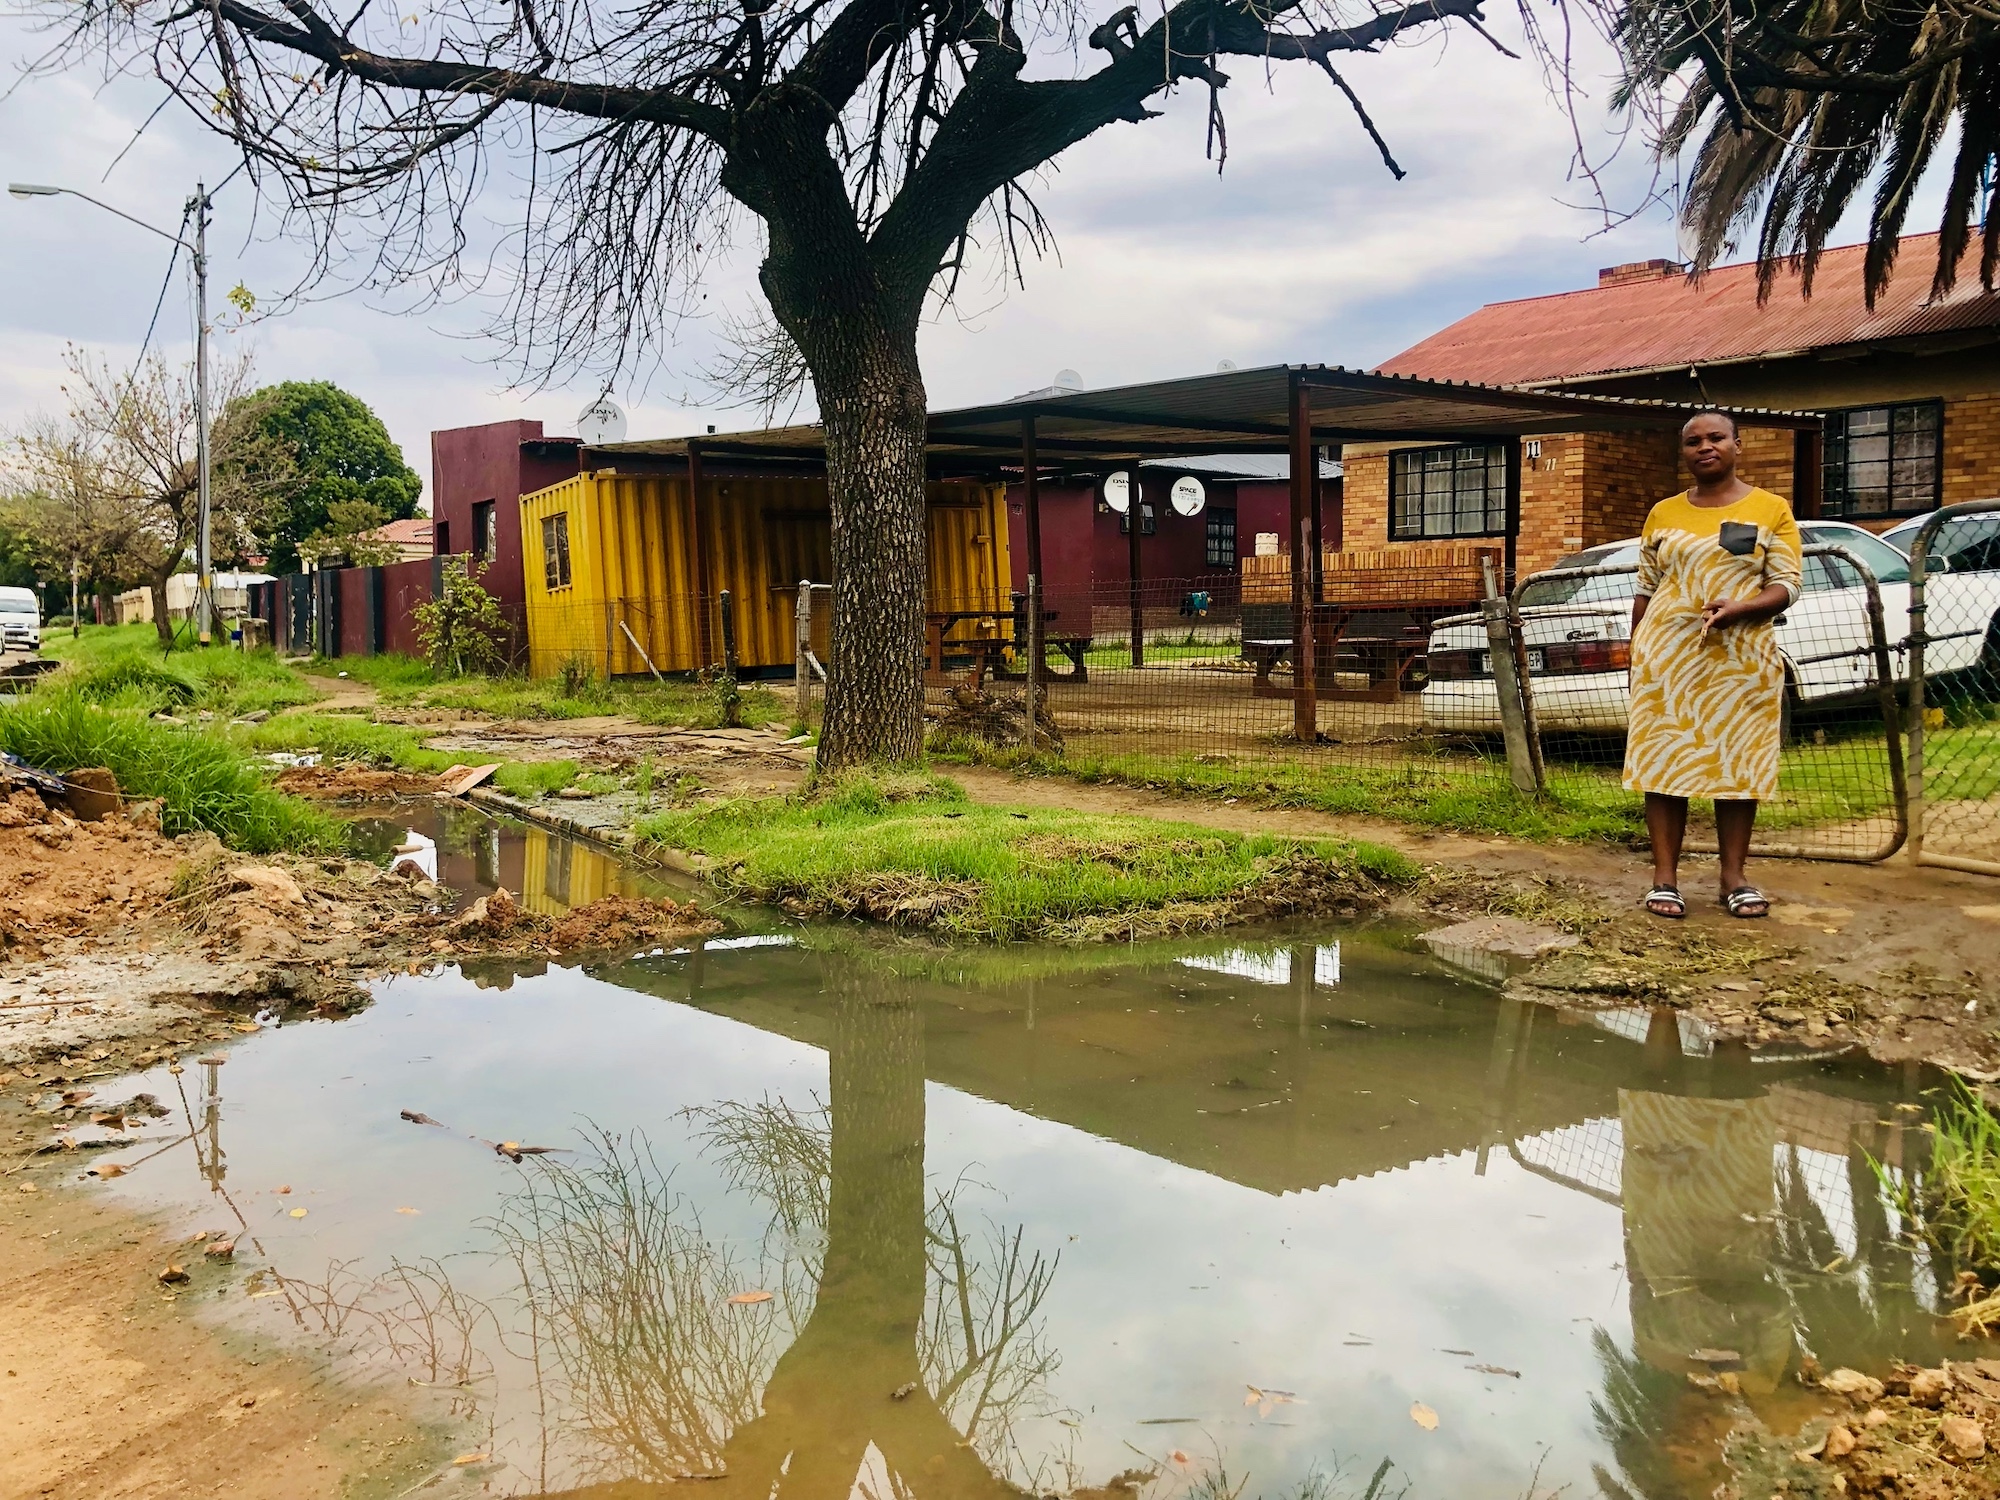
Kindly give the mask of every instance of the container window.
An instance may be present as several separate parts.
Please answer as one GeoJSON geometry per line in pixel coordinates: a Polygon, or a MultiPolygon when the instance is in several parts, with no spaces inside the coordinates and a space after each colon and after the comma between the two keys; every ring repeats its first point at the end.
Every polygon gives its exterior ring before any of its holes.
{"type": "Polygon", "coordinates": [[[545,588],[552,590],[569,586],[572,580],[567,519],[566,513],[557,513],[543,519],[542,526],[545,578],[545,588]]]}

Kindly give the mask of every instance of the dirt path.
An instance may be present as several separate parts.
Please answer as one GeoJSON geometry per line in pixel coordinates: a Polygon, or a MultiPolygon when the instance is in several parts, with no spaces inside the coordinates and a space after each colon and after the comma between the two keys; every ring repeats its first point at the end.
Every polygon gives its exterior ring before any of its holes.
{"type": "MultiPolygon", "coordinates": [[[[196,1322],[194,1309],[236,1278],[226,1270],[201,1264],[200,1247],[170,1243],[160,1226],[59,1180],[76,1174],[77,1161],[67,1156],[67,1170],[52,1167],[0,1177],[0,1263],[7,1267],[0,1312],[0,1496],[84,1500],[151,1500],[226,1492],[237,1500],[328,1500],[397,1495],[449,1457],[440,1431],[427,1430],[400,1391],[376,1391],[341,1380],[310,1355],[283,1353],[196,1322]],[[163,1285],[158,1275],[167,1264],[191,1262],[192,1283],[178,1287],[163,1285]]],[[[0,1128],[20,1129],[26,1117],[17,1103],[0,1107],[0,1128]]]]}
{"type": "Polygon", "coordinates": [[[305,682],[324,696],[306,707],[308,712],[372,710],[378,702],[378,695],[374,686],[350,678],[302,673],[305,682]]]}

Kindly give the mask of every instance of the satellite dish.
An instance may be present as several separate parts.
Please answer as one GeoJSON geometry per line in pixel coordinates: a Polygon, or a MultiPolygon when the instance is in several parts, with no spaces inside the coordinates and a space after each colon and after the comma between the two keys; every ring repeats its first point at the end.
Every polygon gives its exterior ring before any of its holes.
{"type": "Polygon", "coordinates": [[[1080,373],[1074,369],[1064,368],[1057,372],[1053,381],[1053,389],[1062,392],[1081,392],[1084,388],[1080,373]]]}
{"type": "Polygon", "coordinates": [[[585,407],[577,417],[578,434],[586,446],[595,447],[623,441],[627,432],[627,418],[621,407],[606,393],[585,407]]]}
{"type": "Polygon", "coordinates": [[[1192,476],[1182,476],[1173,483],[1170,496],[1173,509],[1181,516],[1193,517],[1201,513],[1205,505],[1205,491],[1200,481],[1192,476]]]}
{"type": "Polygon", "coordinates": [[[1132,485],[1131,476],[1124,470],[1107,475],[1103,483],[1103,493],[1105,501],[1112,511],[1122,515],[1128,512],[1132,485]]]}
{"type": "Polygon", "coordinates": [[[1232,360],[1225,359],[1218,362],[1215,368],[1217,373],[1223,373],[1232,371],[1237,368],[1236,363],[1232,360]]]}

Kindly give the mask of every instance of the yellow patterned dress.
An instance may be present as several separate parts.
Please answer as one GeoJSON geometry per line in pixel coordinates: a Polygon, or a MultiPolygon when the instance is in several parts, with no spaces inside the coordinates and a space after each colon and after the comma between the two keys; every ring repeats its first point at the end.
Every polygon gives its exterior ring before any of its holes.
{"type": "Polygon", "coordinates": [[[1786,501],[1759,488],[1726,507],[1697,507],[1683,494],[1658,502],[1644,525],[1637,592],[1651,600],[1631,644],[1630,708],[1623,784],[1627,790],[1671,796],[1763,801],[1777,791],[1784,670],[1771,622],[1728,625],[1702,634],[1701,610],[1709,601],[1749,599],[1776,583],[1797,599],[1801,578],[1801,537],[1786,501]]]}

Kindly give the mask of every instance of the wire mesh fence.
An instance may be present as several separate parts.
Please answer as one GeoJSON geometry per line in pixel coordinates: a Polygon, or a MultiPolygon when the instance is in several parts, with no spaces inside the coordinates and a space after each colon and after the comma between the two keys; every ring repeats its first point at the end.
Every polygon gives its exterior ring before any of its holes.
{"type": "Polygon", "coordinates": [[[1919,687],[1911,696],[1909,721],[1913,842],[1917,861],[2000,875],[2000,500],[1955,505],[1935,513],[1913,541],[1909,607],[1919,687]]]}

